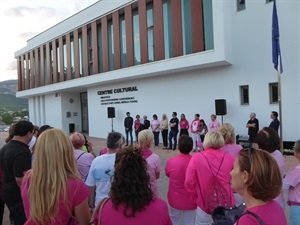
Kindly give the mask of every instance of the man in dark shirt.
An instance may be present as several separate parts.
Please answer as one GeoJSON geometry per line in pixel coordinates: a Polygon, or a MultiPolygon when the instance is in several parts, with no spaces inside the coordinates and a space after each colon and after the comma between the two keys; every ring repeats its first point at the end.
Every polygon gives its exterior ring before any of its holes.
{"type": "Polygon", "coordinates": [[[134,118],[130,117],[130,112],[127,112],[126,114],[126,118],[124,120],[124,124],[126,136],[126,146],[128,146],[128,135],[130,135],[131,145],[133,144],[132,128],[133,124],[133,119],[134,118]]]}
{"type": "Polygon", "coordinates": [[[253,143],[254,140],[257,135],[257,134],[259,130],[259,122],[257,118],[256,119],[256,115],[253,111],[250,115],[250,120],[247,122],[246,127],[248,128],[249,142],[252,143],[253,143]]]}
{"type": "Polygon", "coordinates": [[[167,149],[171,150],[172,149],[173,151],[176,150],[177,142],[178,127],[179,121],[177,117],[177,113],[175,112],[172,113],[172,118],[169,123],[170,128],[169,137],[169,148],[167,149]],[[172,138],[174,141],[174,147],[172,144],[172,138]]]}
{"type": "Polygon", "coordinates": [[[270,117],[272,120],[269,126],[271,128],[273,128],[277,133],[280,125],[280,123],[278,119],[278,113],[276,111],[272,111],[270,117]]]}
{"type": "Polygon", "coordinates": [[[27,170],[31,169],[31,153],[29,149],[28,144],[31,140],[33,135],[33,123],[26,121],[21,121],[14,125],[14,135],[13,139],[6,144],[0,151],[0,164],[3,174],[3,200],[9,209],[13,216],[14,222],[15,225],[22,225],[26,222],[26,218],[22,201],[20,188],[24,174],[27,170]]]}

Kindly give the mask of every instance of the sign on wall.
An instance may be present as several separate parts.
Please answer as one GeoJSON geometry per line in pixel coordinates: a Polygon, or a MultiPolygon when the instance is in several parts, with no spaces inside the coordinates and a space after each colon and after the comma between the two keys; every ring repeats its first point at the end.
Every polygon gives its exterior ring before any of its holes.
{"type": "Polygon", "coordinates": [[[103,105],[112,105],[121,104],[138,103],[138,101],[135,97],[131,95],[132,93],[138,91],[137,85],[132,87],[126,87],[113,89],[103,90],[97,91],[97,94],[102,97],[100,97],[100,104],[103,105]],[[122,97],[115,97],[116,94],[122,94],[122,97]]]}

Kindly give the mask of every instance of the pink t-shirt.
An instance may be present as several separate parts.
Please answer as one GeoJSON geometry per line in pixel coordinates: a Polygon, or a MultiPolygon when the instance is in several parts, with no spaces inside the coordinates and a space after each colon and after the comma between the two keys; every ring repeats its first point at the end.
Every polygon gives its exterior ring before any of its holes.
{"type": "Polygon", "coordinates": [[[194,119],[191,124],[190,128],[191,132],[194,132],[192,133],[197,132],[197,134],[200,130],[200,120],[196,119],[198,120],[194,119]]]}
{"type": "MultiPolygon", "coordinates": [[[[249,211],[254,213],[263,221],[264,225],[287,225],[287,221],[284,212],[283,208],[275,201],[271,200],[273,201],[268,202],[267,204],[250,208],[246,209],[249,211]]],[[[241,217],[235,224],[238,225],[260,225],[260,224],[257,219],[254,216],[247,214],[241,217]]]]}
{"type": "Polygon", "coordinates": [[[160,123],[159,120],[152,120],[151,125],[152,131],[155,132],[160,132],[160,128],[159,127],[160,123]]]}
{"type": "Polygon", "coordinates": [[[192,157],[190,154],[186,154],[178,153],[180,154],[175,157],[169,158],[166,163],[165,172],[167,177],[169,177],[169,184],[168,195],[167,195],[170,206],[176,209],[181,210],[191,210],[196,209],[197,205],[196,204],[196,199],[192,197],[192,195],[186,190],[184,186],[186,169],[192,157]]]}
{"type": "Polygon", "coordinates": [[[189,122],[185,119],[186,120],[180,120],[179,125],[180,125],[180,129],[188,129],[189,125],[189,122]]]}
{"type": "Polygon", "coordinates": [[[210,131],[213,132],[214,130],[214,132],[218,131],[219,126],[220,128],[220,123],[216,120],[212,121],[211,119],[211,122],[209,124],[210,131]]]}
{"type": "Polygon", "coordinates": [[[74,157],[75,157],[77,161],[78,169],[80,176],[84,182],[87,176],[91,165],[93,160],[94,160],[94,156],[91,154],[78,149],[75,149],[74,152],[74,157]]]}
{"type": "MultiPolygon", "coordinates": [[[[158,225],[172,225],[172,223],[169,216],[167,204],[160,198],[155,199],[141,211],[135,213],[135,217],[126,217],[124,214],[124,210],[125,204],[120,204],[118,208],[119,209],[115,209],[113,205],[111,200],[108,200],[105,204],[102,210],[101,217],[101,225],[158,225]]],[[[98,224],[99,216],[97,215],[94,220],[94,224],[98,224]]]]}
{"type": "MultiPolygon", "coordinates": [[[[89,194],[89,190],[81,179],[68,179],[66,184],[68,200],[68,203],[71,202],[71,212],[74,211],[75,206],[79,205],[87,198],[89,194]]],[[[71,216],[67,209],[66,205],[63,200],[62,197],[59,201],[58,206],[58,215],[55,216],[56,220],[52,223],[46,223],[49,225],[64,225],[69,224],[69,221],[71,216]]],[[[30,180],[24,178],[22,182],[21,188],[21,192],[23,201],[24,208],[26,215],[27,218],[31,217],[30,216],[30,203],[28,197],[28,191],[30,184],[30,180]]],[[[76,224],[74,218],[70,223],[70,225],[74,225],[76,224]]],[[[33,224],[32,222],[29,224],[33,224]]]]}
{"type": "MultiPolygon", "coordinates": [[[[284,173],[285,167],[285,159],[281,152],[278,150],[276,150],[272,153],[271,154],[276,161],[279,167],[280,171],[282,175],[282,178],[284,173]]],[[[280,205],[284,207],[285,206],[285,202],[283,194],[283,192],[281,192],[274,200],[278,202],[280,205]]]]}
{"type": "Polygon", "coordinates": [[[285,179],[291,187],[289,189],[288,196],[288,200],[292,202],[295,202],[300,203],[300,164],[299,164],[291,170],[286,174],[285,179]]]}
{"type": "Polygon", "coordinates": [[[139,130],[140,126],[140,120],[137,120],[137,118],[134,122],[134,128],[135,130],[139,130]]]}
{"type": "Polygon", "coordinates": [[[244,149],[243,148],[241,145],[235,144],[225,144],[222,148],[221,146],[221,151],[222,149],[225,153],[226,152],[231,155],[236,159],[239,155],[240,150],[244,149]]]}
{"type": "Polygon", "coordinates": [[[208,185],[213,176],[207,161],[209,162],[212,168],[214,176],[216,174],[223,157],[224,156],[223,162],[217,177],[224,186],[228,191],[229,196],[231,196],[232,201],[232,205],[234,205],[235,201],[232,190],[230,186],[230,181],[231,179],[230,172],[233,168],[234,161],[235,159],[230,155],[222,151],[208,148],[203,151],[204,152],[194,154],[187,168],[186,175],[185,183],[185,187],[196,199],[197,205],[204,211],[204,204],[203,200],[208,190],[208,185]],[[206,161],[205,157],[203,155],[204,153],[207,159],[206,161]]]}
{"type": "Polygon", "coordinates": [[[156,174],[159,174],[161,169],[160,166],[160,159],[158,155],[154,153],[149,149],[148,148],[144,148],[143,151],[143,155],[147,162],[147,172],[150,178],[150,183],[151,189],[156,197],[159,197],[159,192],[158,185],[156,177],[156,174]]]}

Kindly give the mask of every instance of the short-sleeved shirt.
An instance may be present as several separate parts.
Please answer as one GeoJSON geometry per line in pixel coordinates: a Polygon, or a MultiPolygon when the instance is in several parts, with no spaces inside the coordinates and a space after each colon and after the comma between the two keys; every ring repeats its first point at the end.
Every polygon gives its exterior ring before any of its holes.
{"type": "Polygon", "coordinates": [[[12,206],[21,203],[22,199],[21,195],[20,188],[17,183],[15,178],[17,177],[21,178],[24,176],[25,172],[31,169],[31,153],[29,149],[28,145],[22,142],[14,140],[12,140],[4,146],[0,151],[0,164],[2,169],[3,175],[3,200],[8,206],[12,206]]]}
{"type": "Polygon", "coordinates": [[[170,127],[171,131],[175,131],[178,132],[178,127],[179,121],[177,117],[175,118],[170,119],[170,123],[175,123],[176,125],[172,127],[170,127]]]}
{"type": "Polygon", "coordinates": [[[94,156],[92,154],[82,151],[84,150],[75,149],[74,151],[74,155],[77,160],[77,162],[78,170],[83,181],[85,181],[89,171],[91,165],[93,160],[94,160],[94,156]]]}
{"type": "MultiPolygon", "coordinates": [[[[67,190],[66,191],[67,195],[68,203],[71,203],[71,213],[77,205],[80,205],[83,201],[87,199],[89,192],[83,181],[79,179],[68,179],[67,182],[66,186],[67,190]]],[[[46,224],[53,225],[64,225],[68,224],[70,225],[74,225],[76,224],[74,220],[70,220],[71,216],[69,211],[62,197],[59,199],[58,208],[58,215],[55,216],[55,221],[52,223],[48,223],[46,224]]],[[[30,216],[30,202],[28,194],[28,190],[30,186],[30,179],[29,179],[24,178],[22,182],[22,195],[24,208],[26,215],[27,218],[31,217],[30,216]]]]}
{"type": "Polygon", "coordinates": [[[156,177],[157,172],[158,173],[160,173],[160,159],[158,155],[154,153],[153,153],[148,157],[146,158],[147,164],[147,172],[150,178],[150,182],[151,188],[153,192],[156,197],[159,197],[159,192],[158,185],[156,177]]]}
{"type": "Polygon", "coordinates": [[[98,204],[103,198],[108,197],[109,192],[111,187],[111,183],[114,175],[114,170],[115,158],[116,154],[115,153],[113,154],[106,154],[96,157],[93,161],[90,168],[89,173],[85,182],[87,186],[92,187],[96,186],[96,190],[95,205],[99,205],[98,204]]]}
{"type": "Polygon", "coordinates": [[[249,124],[255,124],[255,127],[249,127],[248,130],[248,135],[253,136],[253,137],[256,136],[259,130],[259,122],[256,118],[252,120],[251,119],[246,123],[249,124]]]}
{"type": "Polygon", "coordinates": [[[288,200],[292,202],[295,202],[300,203],[300,165],[298,165],[295,167],[286,174],[285,179],[291,187],[289,190],[288,196],[288,200]]]}

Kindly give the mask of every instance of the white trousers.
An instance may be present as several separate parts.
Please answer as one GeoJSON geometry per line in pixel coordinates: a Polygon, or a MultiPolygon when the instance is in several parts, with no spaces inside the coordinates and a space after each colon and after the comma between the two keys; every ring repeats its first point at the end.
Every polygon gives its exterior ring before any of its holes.
{"type": "Polygon", "coordinates": [[[196,210],[178,210],[170,206],[170,217],[173,225],[180,225],[180,223],[181,217],[183,221],[181,224],[186,225],[194,225],[196,210]]]}
{"type": "Polygon", "coordinates": [[[212,216],[203,211],[200,207],[197,207],[195,221],[195,225],[211,225],[213,223],[212,216]]]}
{"type": "Polygon", "coordinates": [[[197,144],[200,140],[201,142],[200,135],[199,133],[192,133],[193,143],[193,148],[195,151],[198,147],[197,146],[197,144]]]}

